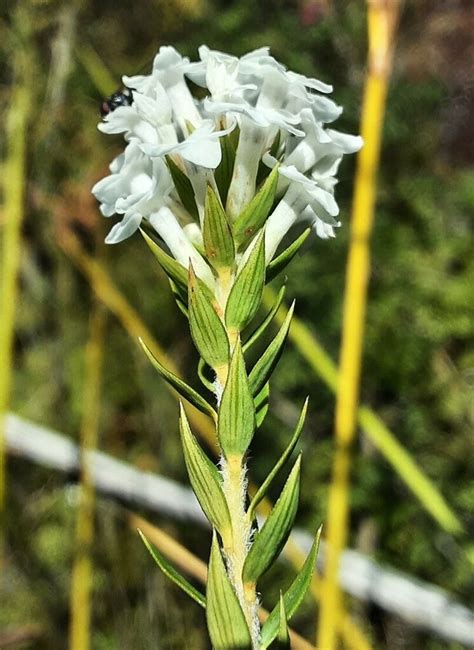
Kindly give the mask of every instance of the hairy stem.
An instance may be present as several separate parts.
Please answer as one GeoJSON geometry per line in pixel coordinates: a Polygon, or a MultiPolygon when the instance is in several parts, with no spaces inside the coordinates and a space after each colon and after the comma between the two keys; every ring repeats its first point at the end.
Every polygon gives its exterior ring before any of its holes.
{"type": "Polygon", "coordinates": [[[246,471],[246,463],[241,456],[236,455],[221,459],[221,466],[223,477],[223,488],[231,517],[232,529],[232,535],[230,543],[224,549],[227,561],[228,574],[237,595],[249,627],[252,639],[253,648],[258,648],[259,625],[258,618],[258,602],[255,590],[249,590],[244,587],[242,576],[243,568],[250,544],[251,532],[251,526],[245,510],[247,484],[246,471]]]}
{"type": "MultiPolygon", "coordinates": [[[[230,514],[232,531],[230,539],[225,541],[224,546],[228,575],[237,595],[250,631],[253,649],[258,650],[259,644],[260,626],[258,616],[258,601],[255,589],[244,585],[242,576],[244,564],[251,544],[252,524],[246,511],[247,483],[247,467],[244,454],[232,454],[221,458],[220,462],[223,479],[223,490],[230,514]]],[[[223,271],[220,275],[216,285],[220,314],[225,326],[225,308],[234,278],[233,274],[223,271]]],[[[216,380],[220,385],[222,391],[228,379],[229,364],[216,369],[216,380]]],[[[232,352],[240,337],[240,332],[236,330],[230,330],[226,327],[232,352]]],[[[220,396],[217,403],[220,408],[220,396]]]]}

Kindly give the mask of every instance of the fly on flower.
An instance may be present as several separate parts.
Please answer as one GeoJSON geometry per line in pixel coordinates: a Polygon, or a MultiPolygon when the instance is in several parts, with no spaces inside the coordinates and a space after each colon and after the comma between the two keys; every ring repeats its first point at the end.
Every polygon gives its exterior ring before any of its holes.
{"type": "Polygon", "coordinates": [[[121,106],[130,106],[133,102],[133,93],[131,88],[124,87],[119,89],[101,103],[100,110],[101,117],[104,118],[109,114],[121,106]]]}

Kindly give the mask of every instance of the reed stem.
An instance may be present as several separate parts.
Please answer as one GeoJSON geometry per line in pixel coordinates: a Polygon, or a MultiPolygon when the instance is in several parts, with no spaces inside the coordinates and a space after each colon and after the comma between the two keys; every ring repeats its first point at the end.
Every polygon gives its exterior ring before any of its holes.
{"type": "Polygon", "coordinates": [[[338,631],[343,614],[343,601],[338,579],[340,557],[348,538],[350,481],[350,473],[352,461],[352,446],[356,430],[363,337],[370,266],[370,238],[373,227],[377,172],[379,164],[381,140],[387,93],[393,57],[393,42],[399,7],[399,0],[368,0],[368,30],[369,44],[368,65],[362,110],[361,133],[365,144],[358,157],[351,225],[349,252],[346,271],[346,287],[344,300],[342,338],[335,422],[335,437],[336,445],[329,496],[327,527],[327,559],[322,594],[318,634],[318,645],[325,650],[332,650],[337,647],[338,631]]]}
{"type": "Polygon", "coordinates": [[[10,401],[13,372],[13,347],[16,307],[18,295],[18,280],[21,257],[21,231],[24,215],[25,190],[26,186],[27,128],[31,111],[33,66],[30,40],[31,30],[31,22],[27,7],[20,5],[14,16],[13,71],[14,82],[9,108],[6,119],[6,132],[7,152],[3,177],[3,221],[1,273],[0,354],[0,543],[0,563],[2,562],[6,509],[6,475],[5,420],[10,401]]]}

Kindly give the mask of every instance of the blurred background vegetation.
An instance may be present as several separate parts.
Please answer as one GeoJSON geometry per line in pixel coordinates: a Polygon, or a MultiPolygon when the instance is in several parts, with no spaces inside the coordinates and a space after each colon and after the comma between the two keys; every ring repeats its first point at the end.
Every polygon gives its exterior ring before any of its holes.
{"type": "MultiPolygon", "coordinates": [[[[186,377],[193,381],[196,361],[184,321],[165,282],[139,235],[114,248],[100,245],[108,228],[89,192],[92,184],[106,173],[108,163],[123,145],[96,131],[100,101],[119,86],[121,75],[148,69],[159,45],[170,44],[193,58],[200,43],[237,54],[268,44],[274,55],[292,69],[334,84],[336,101],[346,108],[337,128],[358,134],[367,49],[365,4],[360,0],[150,0],[146,2],[58,0],[8,1],[1,11],[0,111],[6,117],[18,81],[28,88],[25,204],[14,344],[15,362],[9,410],[78,439],[95,394],[86,383],[100,382],[99,449],[144,469],[187,483],[177,430],[177,404],[117,319],[98,305],[88,281],[78,268],[70,237],[104,265],[109,275],[186,377]],[[93,344],[104,353],[100,379],[86,372],[85,352],[92,333],[93,344]]],[[[350,545],[392,566],[451,591],[462,602],[473,605],[474,489],[472,472],[474,403],[473,286],[474,141],[471,134],[474,105],[474,8],[470,0],[407,0],[401,15],[383,139],[363,363],[362,400],[374,408],[445,497],[468,533],[455,538],[440,528],[364,435],[359,436],[352,476],[350,545]]],[[[76,481],[18,458],[8,458],[4,567],[0,605],[0,631],[32,629],[32,640],[7,647],[67,648],[77,494],[76,481]]],[[[93,547],[92,649],[207,648],[204,614],[154,569],[137,535],[128,528],[117,504],[98,498],[93,547]]],[[[303,437],[304,465],[298,525],[313,530],[325,519],[333,448],[334,396],[293,346],[289,344],[275,377],[272,393],[273,410],[252,448],[252,479],[261,482],[283,444],[305,394],[310,394],[310,414],[303,437]]],[[[334,359],[338,357],[354,161],[344,161],[338,193],[343,223],[335,241],[313,240],[292,264],[287,295],[297,299],[297,315],[311,328],[334,359]]],[[[457,648],[416,630],[378,609],[355,602],[348,603],[376,648],[457,648]]],[[[202,530],[156,517],[151,518],[205,560],[210,539],[202,530]]],[[[314,639],[315,608],[309,601],[293,624],[306,638],[314,639]]],[[[10,150],[3,140],[1,157],[6,160],[10,150]]],[[[9,214],[2,208],[2,226],[9,214]]]]}

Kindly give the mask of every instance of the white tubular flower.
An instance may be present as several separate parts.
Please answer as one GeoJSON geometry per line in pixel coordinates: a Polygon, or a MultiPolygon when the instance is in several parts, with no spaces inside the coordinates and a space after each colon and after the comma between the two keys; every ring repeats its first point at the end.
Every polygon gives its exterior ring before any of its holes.
{"type": "MultiPolygon", "coordinates": [[[[334,228],[341,224],[335,219],[340,211],[334,197],[334,189],[337,182],[336,174],[340,163],[344,154],[357,152],[362,147],[362,139],[329,129],[325,129],[315,120],[314,113],[309,109],[302,109],[301,114],[302,125],[305,130],[305,138],[292,143],[292,148],[279,166],[280,179],[277,193],[284,198],[268,219],[266,227],[266,253],[267,261],[271,260],[279,244],[292,225],[297,221],[306,220],[311,222],[316,233],[321,238],[326,239],[334,236],[334,228]]],[[[263,162],[272,168],[279,162],[268,153],[263,156],[263,162]]]]}
{"type": "Polygon", "coordinates": [[[185,81],[184,76],[192,65],[187,57],[183,57],[171,46],[162,46],[154,59],[152,75],[148,77],[141,76],[123,77],[124,85],[142,92],[147,92],[157,82],[161,83],[167,92],[173,111],[174,117],[184,134],[189,133],[188,124],[197,129],[201,121],[200,113],[185,81]]]}
{"type": "MultiPolygon", "coordinates": [[[[279,201],[271,214],[259,219],[261,226],[265,220],[266,257],[269,263],[290,227],[298,221],[309,221],[320,238],[333,238],[339,212],[334,193],[339,165],[344,155],[358,151],[362,144],[361,138],[341,133],[326,126],[339,117],[343,110],[327,96],[333,90],[330,85],[288,70],[271,56],[268,47],[261,48],[239,57],[200,46],[198,62],[192,62],[171,47],[161,47],[154,60],[151,74],[122,78],[128,90],[119,105],[103,103],[108,110],[98,128],[106,134],[122,134],[126,144],[125,151],[110,165],[111,174],[96,184],[93,191],[105,216],[120,215],[122,220],[111,229],[106,241],[114,244],[133,234],[144,219],[151,223],[175,258],[187,269],[190,259],[198,276],[211,287],[214,275],[203,257],[203,222],[209,186],[224,206],[230,224],[234,222],[256,194],[256,183],[263,164],[273,168],[278,162],[279,176],[276,197],[279,201]],[[199,100],[194,98],[187,83],[188,78],[206,90],[199,100]]],[[[236,225],[237,259],[245,258],[249,251],[242,248],[249,243],[236,225]]]]}
{"type": "Polygon", "coordinates": [[[112,174],[96,183],[92,189],[93,194],[101,203],[100,209],[103,215],[108,217],[116,213],[123,216],[122,220],[112,228],[106,239],[106,243],[117,243],[129,237],[138,229],[143,218],[148,218],[150,214],[165,205],[173,188],[172,180],[165,163],[160,159],[152,160],[143,154],[135,142],[131,142],[122,154],[114,160],[110,167],[112,174]]]}
{"type": "Polygon", "coordinates": [[[219,164],[221,160],[221,150],[219,138],[229,133],[235,128],[235,121],[226,129],[216,131],[214,123],[210,120],[204,120],[198,129],[194,130],[191,135],[181,142],[157,144],[145,144],[141,145],[143,152],[152,157],[160,157],[172,153],[177,153],[185,160],[195,165],[210,169],[215,169],[219,164]]]}
{"type": "Polygon", "coordinates": [[[163,207],[158,212],[154,213],[149,216],[149,222],[166,244],[174,258],[188,270],[191,263],[197,276],[205,282],[210,288],[214,287],[215,282],[210,268],[193,245],[185,232],[172,212],[168,207],[163,207]]]}

